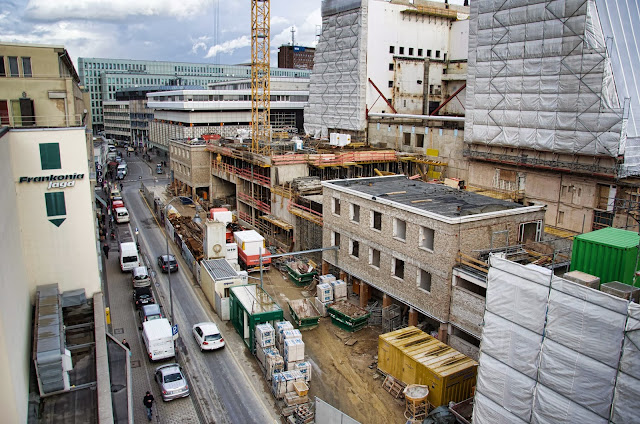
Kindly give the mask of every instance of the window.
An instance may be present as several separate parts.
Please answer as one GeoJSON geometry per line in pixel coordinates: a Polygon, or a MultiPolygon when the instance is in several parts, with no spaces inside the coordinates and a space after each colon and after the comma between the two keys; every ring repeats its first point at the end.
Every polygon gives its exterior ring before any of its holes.
{"type": "Polygon", "coordinates": [[[9,65],[10,75],[12,77],[18,77],[19,75],[18,62],[18,58],[16,57],[8,57],[9,61],[9,65]]]}
{"type": "Polygon", "coordinates": [[[472,282],[456,276],[455,281],[455,286],[473,293],[486,298],[486,288],[478,285],[472,282]]]}
{"type": "Polygon", "coordinates": [[[360,206],[355,204],[351,204],[351,221],[359,223],[360,221],[360,206]]]}
{"type": "Polygon", "coordinates": [[[518,241],[522,243],[534,242],[538,242],[541,240],[542,226],[542,221],[536,221],[532,222],[526,223],[521,223],[519,227],[519,234],[518,241]]]}
{"type": "Polygon", "coordinates": [[[416,146],[417,148],[421,148],[424,147],[424,134],[416,134],[416,146]]]}
{"type": "Polygon", "coordinates": [[[0,125],[8,125],[10,124],[9,115],[8,102],[5,100],[0,100],[0,125]]]}
{"type": "Polygon", "coordinates": [[[376,230],[381,231],[381,224],[382,216],[381,212],[373,211],[371,215],[371,227],[376,230]]]}
{"type": "Polygon", "coordinates": [[[32,77],[32,73],[30,57],[22,57],[22,61],[23,75],[25,77],[32,77]]]}
{"type": "Polygon", "coordinates": [[[359,241],[355,240],[351,240],[350,245],[350,255],[354,257],[359,258],[359,241]]]}
{"type": "Polygon", "coordinates": [[[428,292],[431,292],[431,273],[421,269],[419,269],[418,276],[418,286],[419,288],[428,292]]]}
{"type": "Polygon", "coordinates": [[[434,230],[430,228],[426,227],[421,227],[419,237],[419,247],[432,251],[433,251],[434,247],[434,230]]]}
{"type": "MultiPolygon", "coordinates": [[[[393,63],[389,63],[389,71],[393,71],[394,69],[394,65],[393,63]]],[[[2,76],[4,76],[3,74],[2,76]]]]}
{"type": "Polygon", "coordinates": [[[42,170],[57,169],[61,169],[61,163],[60,156],[59,143],[41,143],[39,146],[40,149],[41,165],[42,170]]]}
{"type": "Polygon", "coordinates": [[[390,46],[389,49],[389,53],[393,54],[395,52],[395,48],[394,46],[390,46]]]}
{"type": "Polygon", "coordinates": [[[340,215],[340,199],[336,198],[334,198],[333,207],[333,213],[337,215],[340,215]]]}
{"type": "Polygon", "coordinates": [[[423,49],[419,48],[418,51],[417,55],[420,56],[424,55],[423,54],[423,49]]]}
{"type": "Polygon", "coordinates": [[[5,77],[6,75],[5,65],[4,61],[4,57],[2,56],[0,56],[0,77],[5,77]]]}
{"type": "MultiPolygon", "coordinates": [[[[403,144],[406,146],[410,146],[411,144],[411,133],[404,133],[403,136],[403,144]]],[[[405,105],[406,107],[406,104],[405,105]]]]}
{"type": "Polygon", "coordinates": [[[66,207],[65,203],[64,192],[52,192],[48,193],[45,193],[45,198],[47,214],[48,217],[55,216],[66,215],[66,207]]]}
{"type": "Polygon", "coordinates": [[[407,53],[411,56],[413,55],[414,49],[415,48],[409,48],[408,51],[410,53],[407,53]]]}
{"type": "Polygon", "coordinates": [[[404,47],[399,47],[399,53],[400,55],[404,54],[404,47]]]}
{"type": "Polygon", "coordinates": [[[393,276],[394,276],[400,279],[404,279],[404,261],[397,258],[393,258],[393,276]]]}
{"type": "Polygon", "coordinates": [[[427,55],[425,56],[430,57],[431,57],[431,52],[432,52],[429,48],[427,51],[427,55]]]}
{"type": "Polygon", "coordinates": [[[334,232],[332,232],[331,239],[332,246],[340,246],[340,233],[334,232]]]}
{"type": "Polygon", "coordinates": [[[380,267],[380,251],[376,249],[370,247],[369,252],[369,264],[374,267],[379,269],[380,267]]]}
{"type": "Polygon", "coordinates": [[[391,88],[393,87],[393,81],[388,81],[388,87],[391,88]]]}
{"type": "Polygon", "coordinates": [[[404,241],[406,238],[406,221],[396,218],[394,218],[393,223],[393,237],[404,241]]]}
{"type": "Polygon", "coordinates": [[[436,58],[440,58],[440,52],[441,54],[440,50],[436,50],[435,55],[436,58]]]}
{"type": "Polygon", "coordinates": [[[564,211],[559,211],[558,214],[558,218],[557,220],[558,224],[563,224],[564,220],[564,211]]]}

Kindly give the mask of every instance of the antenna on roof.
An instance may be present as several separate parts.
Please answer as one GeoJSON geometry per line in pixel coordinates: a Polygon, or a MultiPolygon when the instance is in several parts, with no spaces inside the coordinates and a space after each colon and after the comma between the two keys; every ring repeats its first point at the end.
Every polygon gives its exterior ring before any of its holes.
{"type": "Polygon", "coordinates": [[[291,39],[291,43],[292,47],[295,47],[295,28],[293,25],[290,30],[292,35],[291,39]]]}

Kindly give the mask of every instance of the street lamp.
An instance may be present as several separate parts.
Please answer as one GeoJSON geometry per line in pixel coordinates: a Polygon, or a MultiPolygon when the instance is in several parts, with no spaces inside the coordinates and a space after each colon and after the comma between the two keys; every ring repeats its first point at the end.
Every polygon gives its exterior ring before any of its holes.
{"type": "MultiPolygon", "coordinates": [[[[172,325],[176,324],[174,319],[173,308],[172,295],[171,274],[171,270],[169,258],[169,240],[168,235],[165,228],[166,247],[166,251],[168,268],[168,282],[170,294],[170,314],[172,325]]],[[[168,216],[167,212],[169,205],[175,200],[180,198],[180,196],[175,196],[165,205],[164,210],[164,217],[166,221],[168,216]]],[[[177,262],[177,257],[176,260],[177,262]]]]}

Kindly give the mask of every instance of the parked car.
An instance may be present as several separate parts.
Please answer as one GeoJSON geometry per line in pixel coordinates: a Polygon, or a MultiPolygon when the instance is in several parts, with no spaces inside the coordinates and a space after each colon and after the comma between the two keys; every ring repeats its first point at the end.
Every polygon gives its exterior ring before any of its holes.
{"type": "Polygon", "coordinates": [[[133,293],[133,298],[136,308],[139,309],[144,305],[151,304],[155,303],[151,289],[148,285],[147,287],[142,287],[134,288],[133,293]]]}
{"type": "Polygon", "coordinates": [[[156,173],[158,174],[162,174],[163,172],[163,168],[162,164],[158,163],[156,166],[156,173]]]}
{"type": "Polygon", "coordinates": [[[225,347],[225,342],[216,324],[212,322],[203,322],[194,325],[192,329],[194,337],[199,346],[201,351],[208,350],[213,350],[225,347]]]}
{"type": "Polygon", "coordinates": [[[124,202],[121,200],[113,200],[112,203],[112,209],[115,210],[115,209],[124,207],[124,202]]]}
{"type": "Polygon", "coordinates": [[[158,264],[161,269],[163,273],[172,272],[178,271],[178,264],[176,259],[174,255],[162,255],[158,257],[158,264]]]}
{"type": "Polygon", "coordinates": [[[140,266],[132,269],[132,277],[133,287],[142,287],[151,285],[151,280],[146,266],[140,266]]]}
{"type": "Polygon", "coordinates": [[[185,376],[179,364],[174,363],[161,366],[156,368],[155,379],[159,386],[163,401],[168,401],[183,397],[190,396],[189,387],[185,376]]]}
{"type": "Polygon", "coordinates": [[[116,156],[115,160],[118,164],[122,162],[122,160],[123,160],[121,156],[116,156]]]}
{"type": "Polygon", "coordinates": [[[134,150],[134,147],[130,146],[128,148],[127,146],[127,151],[130,152],[134,152],[135,148],[134,150]]]}
{"type": "Polygon", "coordinates": [[[139,315],[141,322],[144,322],[153,320],[163,318],[163,317],[159,304],[148,304],[142,306],[139,311],[139,315]]]}

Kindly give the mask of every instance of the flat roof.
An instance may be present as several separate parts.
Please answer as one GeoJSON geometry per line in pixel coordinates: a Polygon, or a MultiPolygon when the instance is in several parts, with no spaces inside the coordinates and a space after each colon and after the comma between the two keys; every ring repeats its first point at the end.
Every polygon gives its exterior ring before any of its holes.
{"type": "Polygon", "coordinates": [[[233,287],[230,289],[243,306],[245,310],[252,314],[256,314],[281,310],[281,307],[270,297],[266,291],[254,284],[239,286],[233,287]]]}
{"type": "Polygon", "coordinates": [[[486,217],[512,214],[544,210],[544,206],[524,206],[519,204],[453,188],[440,184],[427,183],[419,180],[411,180],[402,175],[376,177],[326,181],[321,184],[325,187],[351,194],[394,207],[416,213],[425,214],[434,218],[448,221],[455,220],[468,221],[467,217],[486,217]]]}

